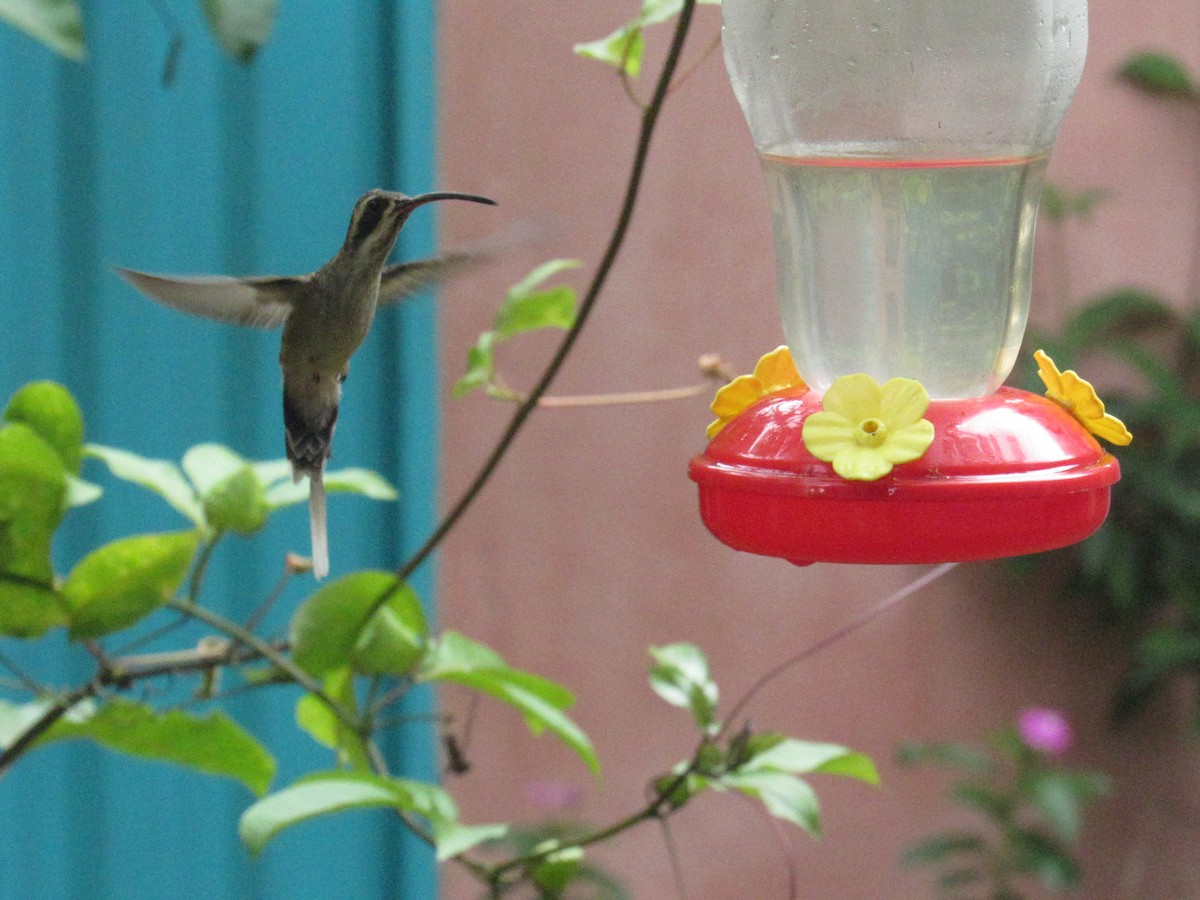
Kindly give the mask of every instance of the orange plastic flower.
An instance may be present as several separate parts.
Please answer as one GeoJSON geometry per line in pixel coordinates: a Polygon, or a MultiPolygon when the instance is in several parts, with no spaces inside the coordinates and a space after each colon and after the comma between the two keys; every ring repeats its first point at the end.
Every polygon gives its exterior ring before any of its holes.
{"type": "Polygon", "coordinates": [[[1066,408],[1087,431],[1113,444],[1121,446],[1128,445],[1133,437],[1121,420],[1105,412],[1105,406],[1090,383],[1078,375],[1074,370],[1060,371],[1051,358],[1039,349],[1033,354],[1039,368],[1038,374],[1047,388],[1046,396],[1066,408]]]}
{"type": "Polygon", "coordinates": [[[779,391],[792,388],[804,389],[806,385],[796,369],[789,348],[782,346],[760,358],[752,375],[743,375],[719,389],[710,407],[711,411],[719,417],[707,427],[707,436],[710,440],[729,422],[760,398],[779,391]]]}
{"type": "Polygon", "coordinates": [[[838,378],[824,395],[821,411],[811,414],[804,422],[802,437],[805,446],[814,457],[831,463],[836,474],[848,480],[874,481],[890,473],[895,465],[921,458],[934,440],[934,425],[922,417],[928,407],[929,397],[923,386],[913,379],[893,378],[881,385],[868,375],[859,373],[838,378]]]}

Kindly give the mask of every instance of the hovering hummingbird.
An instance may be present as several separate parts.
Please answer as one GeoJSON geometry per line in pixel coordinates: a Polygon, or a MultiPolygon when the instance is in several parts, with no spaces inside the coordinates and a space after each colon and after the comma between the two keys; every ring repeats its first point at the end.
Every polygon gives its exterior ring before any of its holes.
{"type": "Polygon", "coordinates": [[[329,262],[313,273],[291,277],[265,276],[238,278],[223,276],[169,277],[116,267],[117,273],[144,294],[171,307],[224,322],[263,328],[284,327],[279,360],[283,375],[283,411],[286,451],[295,483],[306,475],[310,481],[309,506],[314,577],[320,579],[329,572],[325,493],[323,479],[349,361],[370,330],[377,306],[395,303],[444,275],[447,270],[466,261],[463,254],[384,266],[402,226],[415,208],[434,201],[459,200],[495,205],[495,201],[481,196],[454,192],[434,192],[411,197],[393,191],[371,190],[357,200],[343,245],[329,262]]]}

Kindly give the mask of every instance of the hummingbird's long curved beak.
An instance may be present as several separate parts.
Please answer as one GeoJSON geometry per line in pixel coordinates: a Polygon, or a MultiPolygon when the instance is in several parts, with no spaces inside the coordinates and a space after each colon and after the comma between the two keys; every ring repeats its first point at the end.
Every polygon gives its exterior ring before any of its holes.
{"type": "Polygon", "coordinates": [[[410,210],[427,203],[444,200],[461,200],[490,205],[497,205],[496,201],[479,195],[448,191],[432,192],[410,197],[402,195],[397,195],[405,206],[410,210]]]}

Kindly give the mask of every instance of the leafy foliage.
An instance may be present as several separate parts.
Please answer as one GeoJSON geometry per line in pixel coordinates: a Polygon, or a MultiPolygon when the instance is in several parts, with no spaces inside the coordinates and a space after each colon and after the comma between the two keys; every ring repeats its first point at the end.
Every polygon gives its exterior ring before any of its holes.
{"type": "MultiPolygon", "coordinates": [[[[643,5],[637,16],[605,37],[597,40],[577,44],[574,49],[577,54],[614,66],[626,76],[635,77],[639,74],[644,53],[644,30],[651,26],[669,21],[677,17],[683,5],[683,0],[643,0],[643,5]]],[[[698,0],[700,4],[719,5],[720,0],[698,0]]]]}
{"type": "MultiPolygon", "coordinates": [[[[0,18],[56,53],[72,60],[83,61],[87,57],[82,13],[78,0],[0,0],[0,18]]],[[[269,37],[277,15],[277,0],[200,0],[200,6],[215,40],[234,59],[242,63],[249,63],[269,37]]]]}
{"type": "Polygon", "coordinates": [[[556,259],[542,264],[509,289],[504,303],[496,314],[492,330],[483,332],[468,353],[467,371],[453,387],[453,396],[460,397],[478,388],[485,388],[490,395],[508,399],[512,397],[497,381],[495,370],[495,351],[498,345],[517,335],[546,328],[568,329],[575,322],[575,291],[566,284],[543,288],[545,282],[562,271],[578,267],[580,263],[576,260],[556,259]]]}
{"type": "Polygon", "coordinates": [[[908,743],[898,750],[897,761],[904,766],[935,764],[962,773],[949,789],[950,800],[981,822],[978,828],[957,828],[937,833],[906,846],[900,858],[905,866],[928,866],[937,872],[935,884],[940,895],[961,896],[962,889],[984,887],[986,896],[1020,900],[1024,883],[1033,878],[1051,892],[1078,888],[1083,873],[1070,850],[1080,835],[1085,807],[1111,790],[1108,779],[1100,773],[1072,770],[1022,741],[1014,729],[999,732],[984,749],[959,743],[908,743]]]}

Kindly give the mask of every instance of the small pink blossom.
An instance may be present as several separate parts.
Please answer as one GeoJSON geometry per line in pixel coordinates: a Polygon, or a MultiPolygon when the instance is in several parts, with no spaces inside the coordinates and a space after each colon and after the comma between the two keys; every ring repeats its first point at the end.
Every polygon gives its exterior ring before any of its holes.
{"type": "Polygon", "coordinates": [[[1023,743],[1032,749],[1054,756],[1061,756],[1069,752],[1073,739],[1072,729],[1065,716],[1057,710],[1041,707],[1029,707],[1020,711],[1017,722],[1019,735],[1023,743]]]}
{"type": "Polygon", "coordinates": [[[556,781],[534,781],[525,785],[525,793],[527,801],[533,806],[547,812],[563,812],[579,805],[583,798],[583,791],[575,785],[556,781]]]}

